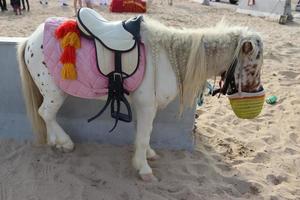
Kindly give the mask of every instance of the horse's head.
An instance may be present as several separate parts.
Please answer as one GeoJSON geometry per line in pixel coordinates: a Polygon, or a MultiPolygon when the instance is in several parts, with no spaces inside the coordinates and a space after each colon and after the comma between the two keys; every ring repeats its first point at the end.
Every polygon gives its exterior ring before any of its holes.
{"type": "Polygon", "coordinates": [[[261,79],[261,69],[263,62],[263,44],[261,40],[260,36],[254,33],[248,35],[243,37],[240,41],[237,47],[235,56],[230,66],[221,76],[224,83],[222,88],[220,92],[224,94],[232,94],[238,92],[246,92],[250,93],[255,92],[262,90],[261,79]]]}
{"type": "Polygon", "coordinates": [[[247,39],[242,43],[240,58],[239,67],[238,65],[235,71],[235,78],[237,86],[239,85],[239,79],[241,82],[241,91],[246,92],[255,92],[261,89],[261,69],[263,62],[263,44],[259,36],[255,35],[253,35],[248,39],[247,39]]]}

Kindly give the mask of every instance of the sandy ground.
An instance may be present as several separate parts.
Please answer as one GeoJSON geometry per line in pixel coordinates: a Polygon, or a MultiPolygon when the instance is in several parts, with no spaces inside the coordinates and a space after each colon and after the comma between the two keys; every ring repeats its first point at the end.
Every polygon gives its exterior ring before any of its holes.
{"type": "MultiPolygon", "coordinates": [[[[73,153],[63,154],[48,147],[38,148],[27,142],[20,143],[0,140],[0,200],[93,200],[97,199],[116,200],[153,199],[157,200],[168,199],[188,200],[235,199],[268,199],[272,200],[291,199],[300,199],[300,67],[300,26],[299,19],[285,26],[269,20],[234,13],[235,6],[215,4],[209,7],[194,2],[174,0],[174,5],[170,7],[158,0],[153,3],[149,10],[148,15],[169,25],[191,27],[204,27],[213,25],[225,15],[228,23],[249,26],[262,34],[265,46],[263,74],[262,80],[268,95],[276,95],[279,100],[275,105],[265,104],[262,113],[256,120],[241,120],[235,117],[225,97],[218,98],[206,97],[204,105],[198,109],[197,128],[195,132],[196,146],[195,152],[158,150],[161,159],[150,163],[159,182],[145,183],[139,180],[135,171],[131,166],[132,147],[115,147],[107,145],[91,144],[84,144],[78,145],[73,153]]],[[[15,16],[12,11],[0,14],[0,36],[29,36],[34,29],[49,16],[63,16],[72,17],[73,11],[71,7],[61,8],[56,0],[50,0],[49,6],[41,6],[37,0],[31,2],[31,12],[24,12],[22,16],[15,16]]],[[[123,19],[132,15],[124,14],[110,14],[106,7],[97,6],[95,9],[109,19],[123,19]]],[[[293,10],[296,1],[293,0],[293,10]]]]}

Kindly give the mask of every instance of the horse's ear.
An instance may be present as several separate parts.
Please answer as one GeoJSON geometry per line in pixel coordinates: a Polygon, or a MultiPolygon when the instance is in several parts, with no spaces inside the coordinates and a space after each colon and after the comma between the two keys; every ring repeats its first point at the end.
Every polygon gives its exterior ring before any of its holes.
{"type": "Polygon", "coordinates": [[[248,42],[244,42],[242,46],[242,52],[245,54],[250,54],[248,53],[252,52],[253,48],[252,43],[247,41],[248,42]]]}

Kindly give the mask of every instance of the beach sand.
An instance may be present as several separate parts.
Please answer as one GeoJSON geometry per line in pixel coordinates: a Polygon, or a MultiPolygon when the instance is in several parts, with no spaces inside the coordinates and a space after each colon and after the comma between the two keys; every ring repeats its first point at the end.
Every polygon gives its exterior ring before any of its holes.
{"type": "MultiPolygon", "coordinates": [[[[159,20],[168,25],[179,27],[205,27],[214,25],[225,16],[228,24],[248,26],[261,33],[264,43],[264,60],[262,81],[268,95],[276,95],[279,101],[274,105],[265,104],[262,113],[258,118],[251,120],[240,120],[233,113],[226,97],[217,98],[208,96],[204,98],[204,105],[198,108],[197,112],[199,116],[196,120],[197,128],[195,132],[196,145],[195,152],[163,150],[156,150],[161,159],[150,163],[158,182],[144,183],[138,178],[137,173],[132,167],[131,162],[133,151],[133,146],[118,147],[102,144],[78,144],[74,152],[63,154],[49,147],[36,147],[30,142],[18,142],[11,140],[0,140],[0,200],[119,200],[169,200],[173,199],[186,200],[268,199],[266,200],[300,199],[300,65],[300,24],[298,19],[286,25],[281,25],[271,20],[239,14],[234,11],[235,7],[221,4],[214,4],[208,7],[195,2],[174,0],[174,5],[170,7],[164,2],[157,0],[151,5],[147,15],[159,20]]],[[[72,17],[73,11],[72,6],[61,8],[57,1],[50,1],[48,6],[42,6],[35,0],[31,2],[31,12],[25,11],[22,16],[15,16],[11,10],[0,14],[0,36],[23,37],[29,36],[32,31],[48,17],[55,16],[72,17]]],[[[124,19],[135,14],[115,14],[109,13],[107,7],[98,7],[94,8],[108,19],[124,19]]],[[[293,0],[293,10],[297,1],[293,0]]]]}

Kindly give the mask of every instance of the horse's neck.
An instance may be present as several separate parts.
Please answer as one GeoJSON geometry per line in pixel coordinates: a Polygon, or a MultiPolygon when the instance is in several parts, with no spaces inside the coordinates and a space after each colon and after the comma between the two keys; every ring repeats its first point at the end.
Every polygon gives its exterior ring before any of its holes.
{"type": "MultiPolygon", "coordinates": [[[[194,30],[177,30],[170,28],[166,27],[159,23],[155,22],[151,20],[146,20],[146,25],[142,23],[142,37],[150,39],[150,43],[154,44],[157,43],[173,43],[165,50],[169,51],[171,47],[178,46],[183,49],[182,51],[177,49],[178,52],[184,52],[177,56],[183,57],[178,61],[184,60],[184,54],[188,53],[191,47],[185,44],[190,44],[190,36],[194,34],[200,34],[199,38],[203,37],[203,43],[205,50],[205,56],[207,67],[207,74],[208,78],[218,75],[229,67],[231,62],[233,61],[233,57],[242,29],[235,28],[229,27],[216,27],[194,30]],[[183,45],[177,45],[180,41],[183,45]],[[182,43],[185,39],[186,41],[182,43]]],[[[201,45],[202,41],[199,41],[199,45],[201,45]]]]}
{"type": "Polygon", "coordinates": [[[230,32],[226,32],[218,34],[205,34],[204,39],[204,43],[205,49],[208,68],[208,76],[210,77],[219,75],[228,68],[233,60],[234,55],[235,53],[239,38],[238,33],[228,31],[230,32]]]}

